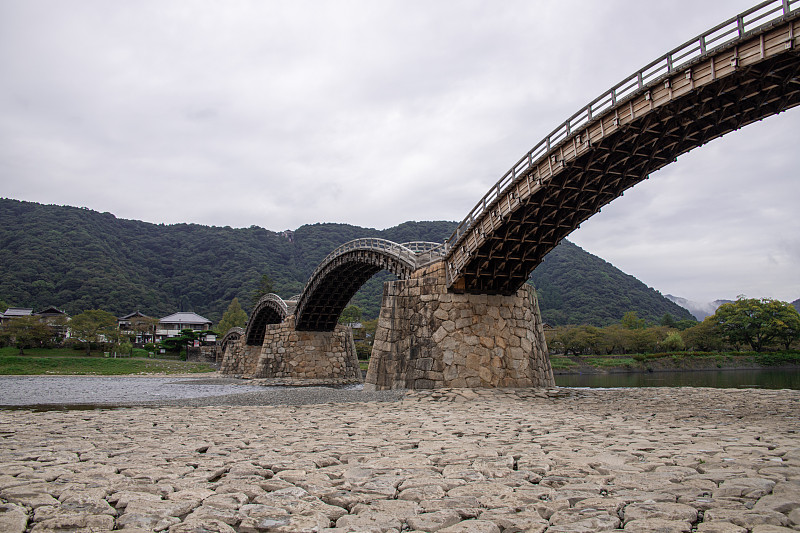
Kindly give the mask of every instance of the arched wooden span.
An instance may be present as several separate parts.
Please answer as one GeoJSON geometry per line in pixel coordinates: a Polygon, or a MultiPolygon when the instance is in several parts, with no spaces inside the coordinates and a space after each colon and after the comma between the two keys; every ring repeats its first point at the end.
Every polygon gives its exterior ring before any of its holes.
{"type": "Polygon", "coordinates": [[[512,167],[467,216],[447,242],[445,248],[448,285],[451,290],[491,294],[514,294],[526,281],[533,270],[562,239],[613,199],[689,150],[746,125],[800,104],[800,0],[772,0],[758,5],[664,55],[593,101],[546,137],[512,167]]]}
{"type": "Polygon", "coordinates": [[[233,327],[228,330],[221,340],[221,348],[223,352],[227,347],[229,343],[235,342],[241,339],[245,334],[245,329],[240,327],[233,327]]]}
{"type": "Polygon", "coordinates": [[[288,313],[287,305],[281,297],[276,294],[270,293],[262,297],[257,303],[247,324],[245,335],[245,344],[252,346],[259,346],[263,343],[267,325],[281,323],[286,317],[288,313]]]}
{"type": "Polygon", "coordinates": [[[297,330],[316,331],[329,331],[333,330],[343,309],[363,284],[379,271],[386,270],[402,279],[406,279],[420,266],[442,258],[436,250],[441,249],[440,244],[418,242],[399,244],[383,239],[366,238],[354,240],[344,244],[327,256],[312,274],[297,304],[295,312],[297,330]]]}

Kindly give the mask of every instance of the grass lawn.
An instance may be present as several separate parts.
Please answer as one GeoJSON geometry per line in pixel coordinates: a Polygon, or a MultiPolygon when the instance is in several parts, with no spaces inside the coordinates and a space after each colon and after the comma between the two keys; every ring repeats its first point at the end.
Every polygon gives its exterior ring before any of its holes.
{"type": "Polygon", "coordinates": [[[18,349],[13,348],[0,348],[0,375],[38,375],[42,374],[59,375],[125,375],[162,373],[166,374],[210,372],[216,370],[213,366],[206,363],[187,362],[178,360],[156,359],[134,357],[130,358],[107,358],[101,353],[95,353],[87,357],[84,352],[67,349],[26,349],[24,355],[18,355],[18,349]]]}

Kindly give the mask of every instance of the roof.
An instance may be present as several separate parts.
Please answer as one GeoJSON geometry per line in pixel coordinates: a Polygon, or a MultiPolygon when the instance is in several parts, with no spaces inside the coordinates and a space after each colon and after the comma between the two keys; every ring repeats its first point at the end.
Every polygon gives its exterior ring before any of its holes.
{"type": "Polygon", "coordinates": [[[63,311],[53,306],[50,306],[41,311],[37,312],[36,314],[41,316],[50,315],[65,315],[67,314],[63,311]]]}
{"type": "Polygon", "coordinates": [[[13,307],[7,309],[4,314],[5,319],[6,318],[24,316],[29,316],[33,314],[33,309],[29,308],[19,308],[13,307]]]}
{"type": "Polygon", "coordinates": [[[134,318],[149,318],[148,316],[143,314],[139,311],[138,310],[136,311],[128,314],[119,318],[119,320],[128,320],[134,318]]]}
{"type": "Polygon", "coordinates": [[[211,324],[210,320],[195,313],[191,312],[177,312],[158,320],[162,323],[183,324],[201,324],[206,323],[211,324]]]}

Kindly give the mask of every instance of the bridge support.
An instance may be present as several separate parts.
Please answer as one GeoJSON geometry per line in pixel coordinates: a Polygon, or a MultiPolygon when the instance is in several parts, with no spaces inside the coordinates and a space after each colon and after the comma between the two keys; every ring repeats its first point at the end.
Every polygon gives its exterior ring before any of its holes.
{"type": "Polygon", "coordinates": [[[221,365],[221,373],[255,379],[270,379],[279,383],[299,385],[324,385],[358,383],[362,381],[350,328],[345,326],[336,326],[335,330],[330,332],[295,331],[295,317],[291,314],[280,323],[266,325],[263,342],[260,346],[247,345],[245,336],[226,347],[221,365]]]}
{"type": "Polygon", "coordinates": [[[513,296],[458,294],[447,291],[444,263],[440,262],[413,273],[410,279],[387,282],[384,286],[384,295],[365,386],[366,390],[403,388],[422,389],[446,387],[550,387],[555,385],[544,336],[539,308],[532,288],[526,284],[513,296]]]}

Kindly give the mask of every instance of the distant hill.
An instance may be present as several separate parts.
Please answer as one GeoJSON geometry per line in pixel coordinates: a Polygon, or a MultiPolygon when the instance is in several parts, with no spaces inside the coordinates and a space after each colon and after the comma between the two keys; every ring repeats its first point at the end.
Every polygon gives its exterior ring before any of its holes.
{"type": "MultiPolygon", "coordinates": [[[[271,277],[276,292],[286,298],[301,292],[310,274],[325,256],[340,244],[359,237],[377,237],[399,242],[419,240],[441,242],[450,235],[457,223],[448,221],[408,222],[384,231],[342,224],[307,224],[294,231],[274,232],[255,226],[241,229],[190,224],[167,225],[120,219],[109,213],[101,213],[87,209],[0,199],[0,300],[8,305],[43,308],[52,304],[72,314],[97,307],[121,315],[137,310],[152,316],[163,316],[178,310],[192,310],[216,322],[235,296],[249,312],[252,296],[263,273],[271,277]]],[[[580,323],[603,325],[619,320],[626,311],[632,310],[653,323],[669,312],[677,319],[690,318],[691,314],[640,282],[566,240],[549,255],[531,278],[538,291],[544,320],[553,325],[580,323]]],[[[375,317],[379,309],[383,282],[393,277],[385,272],[374,276],[352,300],[363,309],[365,318],[375,317]]]]}
{"type": "Polygon", "coordinates": [[[792,304],[800,313],[800,299],[798,299],[794,301],[793,300],[792,304]]]}
{"type": "Polygon", "coordinates": [[[636,311],[639,317],[653,323],[658,322],[667,312],[678,320],[694,318],[687,310],[670,301],[654,289],[648,287],[636,278],[623,272],[604,260],[585,251],[571,242],[565,240],[547,255],[542,263],[531,275],[531,281],[538,291],[539,301],[544,321],[552,325],[577,324],[588,324],[602,326],[618,322],[626,311],[636,311]]]}
{"type": "Polygon", "coordinates": [[[722,299],[711,302],[696,302],[680,297],[667,294],[665,297],[689,311],[698,321],[702,321],[708,316],[713,315],[718,307],[725,303],[729,303],[733,300],[722,299]]]}

